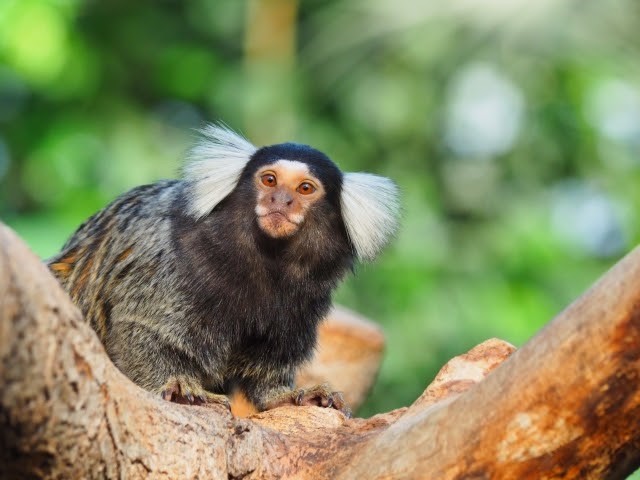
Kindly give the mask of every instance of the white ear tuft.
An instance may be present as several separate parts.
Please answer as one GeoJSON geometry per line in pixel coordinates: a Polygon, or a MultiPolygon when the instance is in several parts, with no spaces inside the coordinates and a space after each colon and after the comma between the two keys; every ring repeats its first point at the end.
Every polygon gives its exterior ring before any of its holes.
{"type": "Polygon", "coordinates": [[[355,248],[357,256],[360,260],[373,260],[380,251],[388,242],[397,230],[400,210],[398,189],[394,182],[385,177],[364,173],[346,173],[344,176],[341,197],[341,203],[343,219],[350,239],[355,248]]]}
{"type": "Polygon", "coordinates": [[[200,131],[202,138],[190,151],[187,162],[184,168],[184,177],[190,184],[190,213],[197,218],[206,217],[236,186],[241,172],[257,149],[244,138],[224,125],[208,125],[200,131]]]}

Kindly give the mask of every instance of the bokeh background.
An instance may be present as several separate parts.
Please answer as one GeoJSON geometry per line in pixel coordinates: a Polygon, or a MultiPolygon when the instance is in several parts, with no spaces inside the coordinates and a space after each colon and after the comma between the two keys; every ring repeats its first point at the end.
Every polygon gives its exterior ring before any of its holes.
{"type": "Polygon", "coordinates": [[[492,336],[521,345],[640,240],[640,4],[632,0],[610,2],[577,0],[452,0],[445,2],[406,0],[153,0],[1,0],[0,5],[0,216],[42,257],[53,255],[80,222],[130,187],[175,175],[199,125],[221,119],[259,145],[295,139],[326,151],[346,171],[364,170],[391,176],[403,189],[403,226],[395,242],[376,264],[362,266],[339,290],[336,300],[380,322],[388,338],[387,355],[372,397],[359,413],[367,415],[412,403],[445,361],[492,336]]]}

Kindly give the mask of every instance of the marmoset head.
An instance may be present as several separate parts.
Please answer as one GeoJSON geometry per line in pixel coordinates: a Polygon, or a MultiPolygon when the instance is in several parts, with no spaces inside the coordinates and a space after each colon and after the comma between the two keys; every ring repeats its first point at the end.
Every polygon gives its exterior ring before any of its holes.
{"type": "Polygon", "coordinates": [[[255,211],[260,229],[267,235],[273,238],[286,238],[295,234],[304,224],[308,216],[323,203],[338,205],[339,201],[338,197],[342,181],[342,174],[335,164],[324,154],[307,146],[288,143],[260,148],[255,152],[245,169],[251,176],[256,192],[256,202],[255,211]]]}
{"type": "Polygon", "coordinates": [[[239,135],[225,127],[211,125],[204,129],[202,141],[193,148],[185,170],[185,178],[191,184],[190,213],[198,219],[213,213],[222,200],[237,188],[253,192],[253,213],[260,231],[270,238],[279,239],[293,238],[313,217],[316,225],[319,216],[337,213],[342,220],[355,256],[362,260],[372,260],[386,244],[397,229],[399,213],[398,192],[394,183],[387,178],[365,173],[343,173],[324,153],[305,145],[286,143],[257,148],[239,135]]]}

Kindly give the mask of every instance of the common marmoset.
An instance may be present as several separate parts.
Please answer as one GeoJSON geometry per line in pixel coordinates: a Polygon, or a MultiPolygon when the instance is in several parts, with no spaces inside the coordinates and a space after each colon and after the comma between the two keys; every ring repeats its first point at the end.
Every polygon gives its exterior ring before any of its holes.
{"type": "Polygon", "coordinates": [[[287,143],[257,148],[225,126],[205,127],[201,141],[192,149],[180,180],[166,180],[132,189],[84,222],[56,256],[48,261],[49,267],[94,328],[113,362],[134,382],[168,400],[190,404],[228,403],[226,395],[238,387],[261,411],[283,404],[318,405],[348,411],[340,395],[323,386],[295,391],[293,381],[296,369],[313,355],[318,325],[330,308],[332,291],[357,260],[372,260],[395,233],[398,221],[397,186],[388,178],[362,173],[344,173],[324,154],[306,145],[287,143]]]}

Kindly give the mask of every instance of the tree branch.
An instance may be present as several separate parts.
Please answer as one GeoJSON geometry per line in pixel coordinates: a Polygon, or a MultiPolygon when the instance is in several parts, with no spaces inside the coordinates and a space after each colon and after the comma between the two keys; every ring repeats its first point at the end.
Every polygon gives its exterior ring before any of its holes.
{"type": "Polygon", "coordinates": [[[161,400],[134,385],[111,364],[96,336],[44,266],[7,227],[0,225],[0,436],[0,478],[114,478],[427,478],[450,479],[473,478],[622,478],[640,465],[639,393],[640,346],[640,250],[635,251],[521,349],[510,357],[513,347],[492,339],[446,364],[434,382],[412,406],[366,419],[346,419],[337,411],[312,407],[284,407],[238,419],[222,408],[178,405],[161,400]]]}

